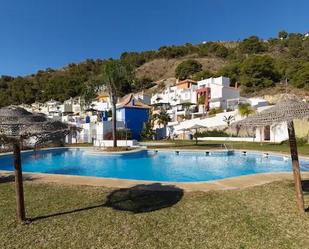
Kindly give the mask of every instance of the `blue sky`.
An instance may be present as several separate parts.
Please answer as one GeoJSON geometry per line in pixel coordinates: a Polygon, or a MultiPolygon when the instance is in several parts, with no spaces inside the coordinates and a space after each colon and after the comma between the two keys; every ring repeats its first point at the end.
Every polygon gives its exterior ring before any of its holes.
{"type": "Polygon", "coordinates": [[[58,68],[72,62],[79,62],[89,58],[118,58],[123,51],[140,51],[158,48],[163,45],[182,44],[187,42],[198,43],[207,40],[237,40],[255,34],[263,38],[274,37],[278,31],[283,29],[289,32],[305,32],[309,30],[309,1],[304,0],[147,0],[28,0],[0,0],[0,32],[0,75],[26,75],[48,67],[58,68]]]}

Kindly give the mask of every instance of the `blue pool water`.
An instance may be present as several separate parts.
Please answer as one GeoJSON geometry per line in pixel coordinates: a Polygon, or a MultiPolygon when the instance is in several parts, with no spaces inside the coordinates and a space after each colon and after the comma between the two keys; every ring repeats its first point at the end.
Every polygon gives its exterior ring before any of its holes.
{"type": "MultiPolygon", "coordinates": [[[[22,154],[23,172],[32,172],[102,177],[143,180],[185,182],[205,181],[258,173],[271,172],[287,172],[291,171],[291,160],[285,161],[282,156],[270,156],[266,159],[260,154],[249,153],[245,156],[238,152],[228,155],[224,152],[211,153],[211,155],[206,156],[205,152],[180,152],[178,156],[173,152],[163,152],[145,151],[137,153],[125,155],[110,155],[94,154],[90,151],[85,149],[58,149],[54,150],[40,151],[36,155],[31,152],[22,154]]],[[[0,170],[13,170],[13,162],[11,154],[4,156],[0,156],[0,170]]],[[[301,168],[305,171],[309,171],[309,161],[301,160],[301,168]]]]}

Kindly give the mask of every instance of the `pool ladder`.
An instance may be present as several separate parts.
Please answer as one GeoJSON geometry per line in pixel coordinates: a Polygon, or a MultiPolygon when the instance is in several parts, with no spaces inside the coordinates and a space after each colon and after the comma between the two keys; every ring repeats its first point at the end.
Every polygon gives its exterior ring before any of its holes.
{"type": "Polygon", "coordinates": [[[229,145],[229,146],[226,144],[222,144],[222,145],[228,153],[234,152],[234,150],[232,146],[233,145],[229,145]]]}

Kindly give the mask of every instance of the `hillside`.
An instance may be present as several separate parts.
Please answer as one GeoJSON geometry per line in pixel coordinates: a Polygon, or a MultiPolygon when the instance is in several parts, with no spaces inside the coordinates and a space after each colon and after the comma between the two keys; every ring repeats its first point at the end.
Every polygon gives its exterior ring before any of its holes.
{"type": "MultiPolygon", "coordinates": [[[[271,38],[267,40],[262,40],[255,36],[251,36],[241,41],[235,42],[204,42],[200,44],[192,44],[188,43],[180,46],[162,46],[157,50],[138,52],[124,52],[119,59],[130,68],[137,78],[122,88],[122,94],[144,90],[151,88],[152,93],[166,84],[171,84],[175,81],[174,77],[197,79],[220,76],[230,77],[233,85],[236,81],[241,88],[242,96],[250,96],[273,95],[284,92],[286,87],[282,83],[287,77],[288,81],[288,91],[301,95],[309,95],[309,35],[280,31],[277,38],[271,38]],[[157,83],[159,87],[152,87],[157,83]]],[[[13,104],[29,104],[37,101],[42,102],[52,99],[63,101],[71,97],[82,96],[87,101],[91,100],[104,83],[101,78],[102,66],[109,60],[94,60],[90,59],[78,64],[70,64],[58,70],[49,68],[25,77],[0,76],[0,107],[13,104]]]]}
{"type": "Polygon", "coordinates": [[[175,77],[175,71],[178,65],[182,62],[188,59],[193,59],[197,61],[203,65],[203,70],[208,70],[214,72],[218,71],[222,67],[227,64],[227,61],[221,58],[213,58],[209,57],[203,58],[196,56],[198,55],[192,55],[175,59],[155,59],[151,61],[144,64],[136,69],[136,76],[140,79],[144,78],[148,78],[156,81],[173,77],[175,77]]]}

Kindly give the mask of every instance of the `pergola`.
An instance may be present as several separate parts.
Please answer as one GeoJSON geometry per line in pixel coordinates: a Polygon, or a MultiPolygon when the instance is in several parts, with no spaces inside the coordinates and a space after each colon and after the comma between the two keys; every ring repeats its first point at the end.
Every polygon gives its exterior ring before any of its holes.
{"type": "Polygon", "coordinates": [[[309,104],[299,99],[294,95],[284,95],[279,101],[276,105],[257,114],[249,117],[241,121],[235,123],[232,125],[238,129],[245,128],[254,128],[269,126],[274,124],[278,124],[286,122],[288,131],[290,148],[292,163],[293,173],[295,185],[297,201],[298,208],[302,213],[305,210],[304,205],[303,190],[302,192],[301,178],[298,155],[296,138],[294,126],[294,120],[299,119],[303,120],[309,118],[309,104]]]}
{"type": "Polygon", "coordinates": [[[24,195],[22,174],[21,151],[21,142],[26,139],[33,138],[35,145],[41,144],[48,141],[58,140],[64,137],[69,133],[69,129],[67,125],[59,121],[56,121],[49,119],[43,114],[33,114],[22,108],[15,106],[0,108],[0,144],[10,144],[13,146],[13,150],[15,174],[16,195],[17,203],[17,214],[18,218],[21,222],[25,221],[24,195]]]}

